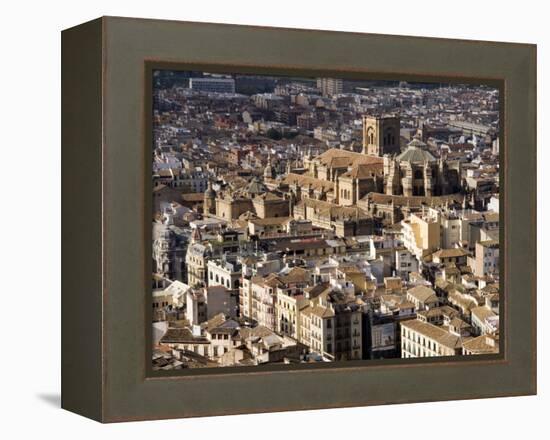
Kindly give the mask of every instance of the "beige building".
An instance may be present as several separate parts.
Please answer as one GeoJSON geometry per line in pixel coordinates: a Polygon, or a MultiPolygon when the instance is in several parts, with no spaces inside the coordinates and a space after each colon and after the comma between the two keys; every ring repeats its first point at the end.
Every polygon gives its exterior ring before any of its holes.
{"type": "Polygon", "coordinates": [[[298,320],[297,315],[304,298],[304,290],[309,286],[311,279],[309,271],[303,268],[295,267],[286,274],[278,274],[272,273],[266,276],[256,276],[248,280],[243,277],[243,286],[241,290],[243,313],[250,318],[270,329],[292,337],[297,337],[298,320]]]}
{"type": "Polygon", "coordinates": [[[248,319],[252,319],[252,279],[248,277],[243,276],[241,280],[241,286],[239,292],[239,312],[241,317],[248,319]]]}
{"type": "Polygon", "coordinates": [[[276,274],[271,274],[266,277],[259,276],[253,277],[250,281],[250,318],[254,320],[260,325],[262,325],[273,331],[276,331],[276,315],[275,311],[276,303],[276,288],[282,284],[276,274]]]}
{"type": "Polygon", "coordinates": [[[216,193],[209,187],[204,195],[204,212],[225,220],[236,220],[245,213],[250,212],[260,218],[281,217],[289,216],[290,202],[270,191],[265,184],[255,178],[248,182],[239,182],[231,184],[225,189],[216,193]]]}
{"type": "Polygon", "coordinates": [[[366,195],[371,192],[378,192],[382,191],[384,178],[383,167],[378,163],[371,164],[357,165],[338,177],[337,183],[338,203],[343,206],[347,206],[354,205],[366,195]]]}
{"type": "Polygon", "coordinates": [[[458,266],[467,264],[467,258],[469,254],[465,249],[459,248],[450,248],[448,249],[441,249],[437,251],[432,254],[432,260],[434,263],[446,265],[451,264],[457,265],[458,266]]]}
{"type": "Polygon", "coordinates": [[[189,289],[186,294],[186,305],[185,316],[190,325],[197,325],[207,320],[206,302],[205,300],[204,291],[201,289],[197,289],[195,290],[189,289]]]}
{"type": "Polygon", "coordinates": [[[439,300],[434,290],[427,286],[423,285],[419,285],[412,288],[407,291],[407,300],[414,304],[416,311],[428,310],[439,306],[439,300]]]}
{"type": "Polygon", "coordinates": [[[401,321],[401,358],[408,358],[429,357],[444,356],[453,356],[462,354],[462,337],[445,330],[435,325],[417,320],[401,321]]]}
{"type": "Polygon", "coordinates": [[[471,322],[476,334],[481,335],[490,334],[495,334],[498,330],[498,315],[493,311],[489,305],[482,305],[470,309],[471,318],[471,322]]]}
{"type": "Polygon", "coordinates": [[[229,194],[219,194],[216,198],[215,205],[216,203],[216,216],[226,220],[231,220],[238,219],[240,215],[241,215],[248,211],[253,211],[252,199],[236,194],[233,195],[229,194]]]}
{"type": "Polygon", "coordinates": [[[286,217],[289,215],[289,202],[286,200],[270,192],[256,196],[252,201],[254,211],[258,217],[263,219],[267,218],[286,217]]]}
{"type": "Polygon", "coordinates": [[[287,189],[290,198],[295,204],[308,199],[324,201],[345,206],[351,206],[370,192],[382,191],[384,182],[382,162],[380,158],[369,156],[347,150],[331,149],[312,159],[306,159],[306,165],[309,169],[308,174],[300,174],[290,173],[285,176],[282,183],[287,189]]]}
{"type": "Polygon", "coordinates": [[[177,302],[174,301],[174,297],[170,291],[165,289],[163,290],[154,290],[152,296],[153,320],[156,321],[166,321],[165,308],[169,306],[177,306],[177,302]]]}
{"type": "Polygon", "coordinates": [[[409,218],[401,222],[403,235],[403,240],[404,246],[414,254],[419,260],[439,249],[441,241],[440,226],[440,222],[438,217],[427,214],[411,214],[409,218]]]}
{"type": "Polygon", "coordinates": [[[401,195],[391,195],[371,192],[358,201],[357,206],[369,213],[369,215],[381,220],[384,224],[391,225],[405,219],[412,213],[421,213],[426,206],[434,207],[439,211],[443,210],[446,206],[460,207],[463,203],[464,197],[460,194],[427,197],[423,196],[412,196],[408,197],[401,195]]]}
{"type": "Polygon", "coordinates": [[[208,271],[207,278],[207,282],[208,286],[217,286],[219,285],[223,286],[235,296],[238,296],[242,273],[242,265],[234,258],[224,257],[222,258],[208,261],[207,266],[208,271]]]}
{"type": "Polygon", "coordinates": [[[468,259],[468,264],[472,269],[474,274],[479,277],[482,277],[490,275],[499,275],[499,242],[495,240],[486,240],[475,244],[475,256],[468,259]]]}
{"type": "Polygon", "coordinates": [[[211,255],[210,249],[206,246],[200,243],[189,243],[187,250],[185,260],[187,268],[187,283],[191,286],[204,286],[207,280],[206,277],[208,261],[211,255]]]}
{"type": "Polygon", "coordinates": [[[332,360],[357,360],[363,358],[362,345],[362,322],[363,316],[361,304],[357,303],[353,297],[348,297],[341,293],[327,291],[310,301],[309,305],[300,310],[300,322],[299,341],[325,358],[332,360]]]}
{"type": "Polygon", "coordinates": [[[332,202],[336,202],[336,195],[334,191],[335,186],[335,182],[317,178],[307,175],[292,173],[293,172],[285,174],[281,184],[288,186],[290,192],[294,197],[295,201],[299,201],[305,198],[308,198],[320,200],[326,200],[332,202]]]}
{"type": "Polygon", "coordinates": [[[373,233],[374,223],[368,214],[361,209],[355,206],[341,206],[327,202],[318,200],[306,199],[299,203],[294,208],[294,218],[301,220],[310,220],[313,226],[333,231],[336,236],[341,237],[346,237],[360,235],[368,235],[373,233]]]}
{"type": "Polygon", "coordinates": [[[287,238],[283,240],[278,240],[272,247],[272,251],[283,253],[283,258],[292,259],[297,258],[310,261],[313,260],[321,260],[333,255],[342,255],[346,254],[346,243],[341,239],[327,239],[320,237],[315,237],[311,238],[287,238]]]}
{"type": "Polygon", "coordinates": [[[482,335],[475,338],[468,340],[463,343],[463,354],[466,355],[493,354],[499,354],[499,339],[498,335],[482,335]]]}
{"type": "MultiPolygon", "coordinates": [[[[265,236],[274,236],[286,233],[289,229],[288,225],[291,218],[289,217],[272,217],[268,218],[253,218],[248,220],[248,231],[250,235],[265,236]]],[[[308,230],[311,231],[311,226],[308,230]]]]}
{"type": "Polygon", "coordinates": [[[275,308],[277,332],[291,337],[298,340],[300,329],[300,321],[299,317],[300,309],[307,305],[310,299],[329,286],[321,285],[314,288],[309,288],[311,281],[311,277],[309,271],[301,268],[293,268],[288,274],[280,277],[281,284],[276,289],[276,306],[275,308]]]}

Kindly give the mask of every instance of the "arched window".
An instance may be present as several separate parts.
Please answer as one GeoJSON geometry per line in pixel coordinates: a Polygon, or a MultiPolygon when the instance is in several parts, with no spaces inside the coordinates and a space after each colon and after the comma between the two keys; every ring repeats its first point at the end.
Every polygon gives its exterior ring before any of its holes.
{"type": "Polygon", "coordinates": [[[383,140],[384,146],[387,146],[395,144],[395,133],[393,128],[387,128],[384,133],[384,137],[383,140]]]}
{"type": "Polygon", "coordinates": [[[371,127],[370,126],[367,130],[367,141],[370,145],[374,144],[374,129],[371,127]]]}

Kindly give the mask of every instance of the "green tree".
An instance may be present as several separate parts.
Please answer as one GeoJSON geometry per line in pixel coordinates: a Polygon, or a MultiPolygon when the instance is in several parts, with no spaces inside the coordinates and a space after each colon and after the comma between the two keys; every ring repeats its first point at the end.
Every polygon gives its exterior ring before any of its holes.
{"type": "Polygon", "coordinates": [[[270,128],[267,132],[267,137],[268,137],[273,140],[280,140],[282,139],[282,135],[281,132],[276,129],[272,128],[270,128]]]}

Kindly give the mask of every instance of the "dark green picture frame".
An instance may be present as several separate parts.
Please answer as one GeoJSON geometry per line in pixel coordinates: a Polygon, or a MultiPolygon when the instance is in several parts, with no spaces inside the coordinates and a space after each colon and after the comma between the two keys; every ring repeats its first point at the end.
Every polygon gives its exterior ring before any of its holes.
{"type": "Polygon", "coordinates": [[[536,389],[536,46],[531,45],[286,29],[105,17],[62,32],[62,407],[102,422],[261,412],[534,394],[536,389]],[[150,369],[150,296],[151,118],[150,81],[153,68],[192,69],[229,72],[287,75],[453,82],[486,84],[498,87],[501,93],[501,226],[501,246],[504,250],[501,313],[503,320],[500,355],[423,360],[359,361],[311,366],[204,369],[197,373],[154,374],[150,369]]]}

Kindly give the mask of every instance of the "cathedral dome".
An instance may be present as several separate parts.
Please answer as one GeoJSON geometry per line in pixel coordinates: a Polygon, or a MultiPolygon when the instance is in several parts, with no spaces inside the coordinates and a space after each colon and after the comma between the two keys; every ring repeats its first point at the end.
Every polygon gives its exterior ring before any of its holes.
{"type": "Polygon", "coordinates": [[[257,195],[265,193],[267,191],[267,187],[256,178],[253,178],[251,182],[249,184],[246,189],[246,192],[250,195],[257,195]]]}
{"type": "Polygon", "coordinates": [[[408,145],[407,149],[395,158],[399,162],[419,163],[432,162],[436,161],[433,155],[426,149],[427,145],[420,140],[415,138],[408,145]]]}

